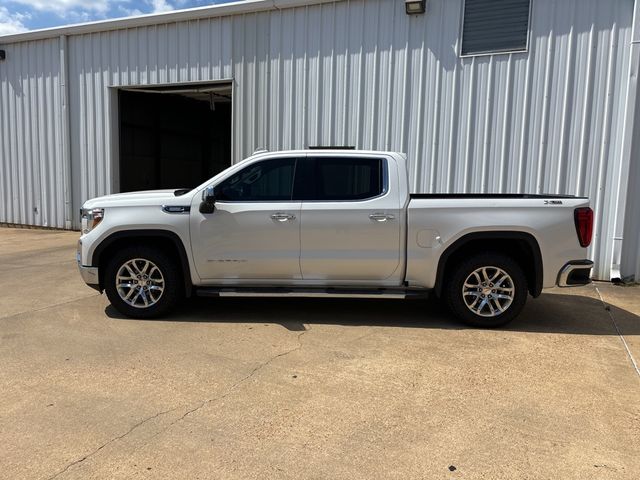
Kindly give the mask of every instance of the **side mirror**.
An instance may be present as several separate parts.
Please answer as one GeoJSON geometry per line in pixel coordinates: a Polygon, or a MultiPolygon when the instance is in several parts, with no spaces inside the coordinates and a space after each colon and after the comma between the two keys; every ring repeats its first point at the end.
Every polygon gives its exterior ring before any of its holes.
{"type": "Polygon", "coordinates": [[[214,212],[215,208],[215,192],[214,187],[210,186],[205,189],[202,194],[202,201],[199,207],[200,213],[206,214],[210,214],[214,212]]]}

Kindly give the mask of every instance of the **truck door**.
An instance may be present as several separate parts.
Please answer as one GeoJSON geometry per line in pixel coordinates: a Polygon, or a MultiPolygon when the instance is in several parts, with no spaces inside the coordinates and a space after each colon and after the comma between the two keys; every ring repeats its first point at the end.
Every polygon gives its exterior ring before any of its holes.
{"type": "Polygon", "coordinates": [[[204,280],[228,280],[232,283],[251,283],[256,280],[283,279],[301,279],[299,259],[300,253],[300,201],[292,201],[293,183],[298,159],[293,157],[261,159],[252,163],[215,185],[215,211],[210,214],[201,214],[198,209],[200,198],[196,195],[191,211],[191,239],[194,259],[199,276],[204,280]]]}
{"type": "Polygon", "coordinates": [[[301,255],[300,262],[303,279],[321,281],[328,284],[339,284],[347,282],[380,281],[394,278],[399,275],[400,255],[401,211],[398,195],[398,182],[397,175],[390,176],[389,159],[382,156],[347,155],[341,157],[334,154],[309,155],[304,161],[304,186],[300,192],[295,192],[296,198],[302,198],[301,217],[301,255]]]}

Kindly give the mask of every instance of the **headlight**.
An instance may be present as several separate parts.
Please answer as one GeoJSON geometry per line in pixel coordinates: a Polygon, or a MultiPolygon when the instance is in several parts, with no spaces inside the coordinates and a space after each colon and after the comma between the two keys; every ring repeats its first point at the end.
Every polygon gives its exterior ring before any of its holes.
{"type": "Polygon", "coordinates": [[[92,230],[101,222],[104,217],[104,208],[84,209],[84,207],[81,211],[81,223],[82,233],[85,234],[89,233],[92,230]]]}

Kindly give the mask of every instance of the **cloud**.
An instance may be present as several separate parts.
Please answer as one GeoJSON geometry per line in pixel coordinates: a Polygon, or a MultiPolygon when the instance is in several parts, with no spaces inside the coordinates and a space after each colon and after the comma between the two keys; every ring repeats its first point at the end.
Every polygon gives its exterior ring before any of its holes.
{"type": "Polygon", "coordinates": [[[111,8],[114,3],[119,3],[127,0],[12,0],[13,3],[24,5],[36,11],[43,12],[52,12],[61,17],[66,17],[79,11],[96,14],[105,15],[111,8]]]}
{"type": "Polygon", "coordinates": [[[14,13],[10,13],[6,7],[0,6],[0,27],[0,35],[8,35],[23,32],[27,30],[23,22],[29,19],[30,15],[18,12],[14,13]]]}
{"type": "Polygon", "coordinates": [[[118,6],[118,11],[127,16],[139,16],[144,14],[146,13],[137,8],[130,8],[122,6],[120,6],[119,8],[118,6]]]}
{"type": "Polygon", "coordinates": [[[159,13],[171,11],[175,9],[175,7],[165,0],[152,0],[148,2],[151,6],[153,8],[152,13],[159,13]]]}
{"type": "Polygon", "coordinates": [[[44,28],[64,24],[84,22],[126,16],[135,16],[153,13],[160,13],[169,12],[177,9],[194,7],[198,5],[220,3],[214,0],[50,0],[0,0],[0,35],[19,33],[34,28],[44,28]]]}
{"type": "Polygon", "coordinates": [[[105,16],[114,9],[129,12],[136,14],[142,13],[142,5],[147,6],[149,13],[160,13],[175,10],[176,5],[185,5],[189,0],[143,0],[143,2],[134,2],[131,0],[10,0],[14,3],[26,6],[38,12],[47,12],[54,13],[62,18],[77,17],[79,13],[89,16],[105,16]],[[128,6],[133,3],[133,7],[128,6]]]}

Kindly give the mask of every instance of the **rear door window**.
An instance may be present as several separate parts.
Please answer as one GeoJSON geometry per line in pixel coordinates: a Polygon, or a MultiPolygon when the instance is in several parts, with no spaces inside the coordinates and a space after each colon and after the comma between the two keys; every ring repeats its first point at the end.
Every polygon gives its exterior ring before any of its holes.
{"type": "Polygon", "coordinates": [[[351,201],[364,200],[376,197],[384,193],[384,183],[383,160],[378,158],[336,157],[320,157],[316,158],[308,158],[305,164],[305,185],[296,186],[296,196],[304,200],[327,201],[351,201]]]}

